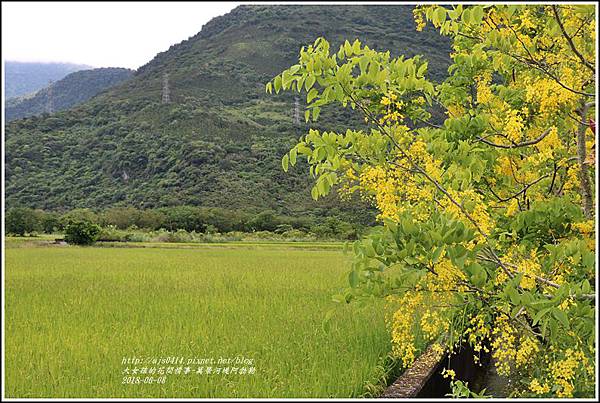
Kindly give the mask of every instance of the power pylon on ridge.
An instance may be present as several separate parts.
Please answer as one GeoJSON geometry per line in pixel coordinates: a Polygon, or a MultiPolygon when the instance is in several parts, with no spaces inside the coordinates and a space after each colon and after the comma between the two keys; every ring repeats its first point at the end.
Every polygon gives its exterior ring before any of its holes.
{"type": "Polygon", "coordinates": [[[49,82],[47,93],[46,112],[50,114],[53,113],[54,109],[53,100],[53,87],[54,83],[51,79],[49,82]]]}
{"type": "Polygon", "coordinates": [[[170,96],[169,79],[169,75],[170,74],[166,73],[163,76],[162,97],[162,102],[163,104],[170,103],[170,96]]]}

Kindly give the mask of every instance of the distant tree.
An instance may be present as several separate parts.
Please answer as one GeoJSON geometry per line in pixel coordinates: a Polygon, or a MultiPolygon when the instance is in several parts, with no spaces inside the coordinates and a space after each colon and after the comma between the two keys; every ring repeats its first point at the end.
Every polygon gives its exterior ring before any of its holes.
{"type": "Polygon", "coordinates": [[[145,210],[140,210],[136,217],[135,225],[140,228],[155,230],[160,228],[164,225],[166,218],[165,214],[163,212],[153,209],[149,209],[145,210]]]}
{"type": "Polygon", "coordinates": [[[357,232],[353,225],[347,222],[343,221],[336,217],[328,217],[322,223],[312,226],[311,230],[317,237],[322,238],[330,238],[353,239],[357,239],[357,232]]]}
{"type": "Polygon", "coordinates": [[[23,236],[27,233],[31,233],[40,229],[40,225],[37,214],[33,209],[27,208],[13,208],[7,211],[5,219],[5,230],[7,234],[11,234],[23,236]]]}
{"type": "Polygon", "coordinates": [[[159,211],[165,215],[165,220],[164,227],[169,230],[185,229],[187,231],[191,231],[202,230],[202,223],[199,222],[200,211],[197,207],[189,206],[173,206],[175,207],[161,208],[159,211]]]}
{"type": "Polygon", "coordinates": [[[113,225],[120,229],[125,229],[138,224],[136,224],[138,216],[141,213],[136,208],[130,207],[115,207],[104,211],[103,216],[103,223],[110,225],[113,225]]]}
{"type": "Polygon", "coordinates": [[[36,210],[37,217],[39,221],[40,229],[45,233],[50,234],[56,231],[60,226],[60,214],[53,212],[46,212],[42,210],[36,210]]]}
{"type": "Polygon", "coordinates": [[[96,224],[100,222],[98,215],[90,209],[74,209],[64,214],[60,219],[60,226],[65,229],[69,223],[76,222],[84,221],[96,224]]]}
{"type": "Polygon", "coordinates": [[[281,220],[274,213],[270,211],[263,211],[252,218],[248,223],[251,229],[257,231],[275,231],[280,224],[281,224],[281,220]]]}

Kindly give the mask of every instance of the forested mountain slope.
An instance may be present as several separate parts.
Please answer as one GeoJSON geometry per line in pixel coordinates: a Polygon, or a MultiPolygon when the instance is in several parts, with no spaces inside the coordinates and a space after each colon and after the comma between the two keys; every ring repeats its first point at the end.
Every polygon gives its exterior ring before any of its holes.
{"type": "MultiPolygon", "coordinates": [[[[273,209],[284,213],[299,214],[340,205],[333,195],[316,204],[310,197],[308,171],[300,167],[287,174],[281,170],[280,156],[308,129],[303,118],[303,99],[299,98],[300,124],[294,122],[294,95],[266,95],[264,85],[273,76],[296,62],[300,47],[324,35],[336,48],[344,40],[357,38],[375,49],[389,49],[393,55],[424,55],[429,61],[430,71],[434,77],[443,78],[449,61],[449,43],[433,31],[416,32],[412,14],[412,6],[348,5],[304,6],[239,6],[231,12],[207,23],[198,34],[170,48],[139,69],[132,78],[73,109],[48,116],[27,118],[9,123],[6,128],[6,206],[20,205],[48,209],[126,205],[145,207],[184,204],[238,208],[273,209]],[[164,87],[168,87],[168,102],[163,102],[164,87]]],[[[324,128],[342,128],[361,121],[350,113],[331,110],[322,111],[319,125],[324,128]]],[[[357,215],[363,208],[356,204],[357,215]]]]}

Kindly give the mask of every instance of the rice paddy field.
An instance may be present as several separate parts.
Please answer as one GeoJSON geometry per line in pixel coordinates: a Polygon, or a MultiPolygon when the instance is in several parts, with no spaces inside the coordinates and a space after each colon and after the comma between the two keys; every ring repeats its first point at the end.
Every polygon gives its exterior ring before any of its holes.
{"type": "Polygon", "coordinates": [[[365,306],[335,304],[330,297],[347,284],[348,259],[339,246],[310,244],[304,248],[297,245],[219,245],[176,248],[147,245],[114,248],[37,245],[14,239],[7,239],[5,253],[5,388],[7,397],[192,397],[358,397],[377,392],[385,378],[386,366],[384,361],[390,349],[381,303],[374,302],[365,306]],[[330,321],[324,323],[326,312],[336,307],[330,321]]]}

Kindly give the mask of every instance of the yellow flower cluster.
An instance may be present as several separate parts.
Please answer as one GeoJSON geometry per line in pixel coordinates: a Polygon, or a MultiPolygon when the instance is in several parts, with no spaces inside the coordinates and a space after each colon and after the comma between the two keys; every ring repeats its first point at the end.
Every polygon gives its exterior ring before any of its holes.
{"type": "Polygon", "coordinates": [[[538,380],[539,379],[534,378],[530,383],[529,385],[529,389],[534,393],[539,394],[544,394],[549,392],[550,390],[550,386],[546,383],[540,384],[538,380]]]}
{"type": "MultiPolygon", "coordinates": [[[[535,145],[539,154],[532,156],[536,158],[534,163],[544,162],[553,158],[555,152],[563,148],[563,146],[558,134],[558,131],[556,127],[552,127],[549,133],[540,142],[535,145]]],[[[537,137],[537,135],[530,135],[530,137],[537,137]]]]}
{"type": "MultiPolygon", "coordinates": [[[[595,373],[595,366],[593,361],[588,359],[583,351],[572,348],[568,348],[563,352],[564,358],[557,360],[553,360],[550,356],[546,356],[545,360],[546,364],[546,374],[539,379],[533,378],[529,385],[529,389],[534,393],[539,395],[549,393],[552,389],[558,397],[565,398],[573,397],[573,393],[575,389],[575,383],[581,375],[593,376],[595,373]]],[[[551,346],[550,351],[556,352],[555,348],[551,346]]]]}
{"type": "Polygon", "coordinates": [[[361,173],[359,178],[361,186],[368,191],[372,192],[376,205],[380,212],[377,218],[384,219],[382,218],[397,219],[398,205],[400,198],[397,192],[398,184],[400,179],[396,170],[387,170],[380,166],[368,167],[361,173]]]}
{"type": "Polygon", "coordinates": [[[415,331],[414,326],[416,317],[423,301],[423,294],[411,292],[406,292],[398,301],[401,308],[395,311],[392,316],[391,320],[387,320],[391,331],[392,345],[392,354],[397,357],[402,361],[403,366],[407,368],[411,366],[415,359],[416,348],[415,345],[415,331]]]}
{"type": "Polygon", "coordinates": [[[572,228],[585,235],[593,234],[595,230],[595,224],[593,219],[586,221],[572,224],[572,228]]]}
{"type": "Polygon", "coordinates": [[[521,368],[526,367],[530,363],[532,358],[540,351],[539,343],[533,338],[528,336],[523,336],[520,340],[519,347],[515,355],[515,363],[517,368],[521,368]]]}
{"type": "Polygon", "coordinates": [[[429,291],[451,291],[463,288],[457,286],[457,282],[466,280],[466,276],[464,272],[457,267],[449,259],[445,258],[434,266],[433,270],[435,274],[429,272],[426,276],[427,282],[426,286],[429,291]]]}
{"type": "Polygon", "coordinates": [[[427,151],[425,142],[418,140],[412,143],[408,150],[409,153],[415,162],[424,168],[428,175],[437,181],[440,181],[442,175],[441,162],[434,159],[427,151]]]}
{"type": "MultiPolygon", "coordinates": [[[[452,189],[448,189],[448,192],[453,199],[464,206],[466,202],[474,204],[474,208],[470,211],[467,210],[469,214],[477,224],[480,229],[486,233],[489,233],[495,226],[495,222],[491,215],[488,212],[485,203],[483,203],[483,196],[471,189],[464,191],[460,193],[452,189]]],[[[467,226],[476,230],[475,226],[470,220],[466,219],[460,208],[453,203],[447,198],[447,197],[440,200],[440,203],[443,208],[457,219],[462,220],[465,224],[467,226]]]]}
{"type": "Polygon", "coordinates": [[[438,337],[442,333],[448,331],[449,327],[448,321],[442,318],[439,311],[433,311],[427,308],[423,314],[422,314],[420,322],[420,326],[427,340],[431,341],[438,337]]]}
{"type": "Polygon", "coordinates": [[[573,381],[576,375],[575,371],[579,368],[580,365],[586,361],[585,354],[580,351],[574,351],[571,349],[566,349],[565,354],[566,358],[562,360],[555,362],[550,365],[550,373],[555,383],[559,388],[557,392],[557,397],[572,397],[574,388],[573,381]]]}
{"type": "Polygon", "coordinates": [[[446,112],[446,113],[449,117],[456,118],[462,116],[465,112],[464,107],[461,107],[463,106],[456,104],[446,106],[447,111],[446,112]]]}
{"type": "MultiPolygon", "coordinates": [[[[411,165],[400,155],[397,161],[387,166],[369,166],[363,169],[358,178],[361,189],[364,197],[373,201],[380,212],[377,218],[397,220],[398,214],[408,208],[412,208],[415,219],[422,220],[426,218],[433,205],[433,199],[434,195],[433,186],[427,182],[422,177],[414,176],[407,172],[411,165]]],[[[413,162],[419,164],[431,178],[440,181],[442,174],[441,163],[433,158],[427,151],[425,142],[417,140],[412,142],[406,151],[410,156],[413,162]]]]}
{"type": "Polygon", "coordinates": [[[454,380],[456,375],[455,371],[451,369],[444,368],[442,372],[442,376],[445,378],[449,378],[452,380],[454,380]]]}
{"type": "MultiPolygon", "coordinates": [[[[575,94],[559,85],[556,81],[548,78],[542,78],[536,77],[531,79],[527,83],[525,100],[529,103],[539,105],[539,113],[542,120],[551,118],[563,107],[567,105],[573,105],[579,97],[575,94]]],[[[567,72],[566,76],[560,77],[565,81],[572,80],[571,72],[567,72]]]]}
{"type": "Polygon", "coordinates": [[[386,107],[384,116],[380,118],[379,123],[382,124],[394,124],[403,119],[404,115],[400,111],[404,105],[404,101],[398,100],[398,96],[394,93],[390,91],[387,95],[382,97],[380,104],[386,107]]]}
{"type": "Polygon", "coordinates": [[[477,87],[477,102],[480,104],[488,104],[492,99],[493,95],[491,89],[489,85],[491,81],[491,72],[488,71],[483,74],[476,77],[475,79],[477,87]]]}
{"type": "Polygon", "coordinates": [[[511,159],[507,156],[503,155],[497,159],[497,164],[495,168],[496,173],[503,176],[512,177],[513,175],[513,169],[511,159]]]}
{"type": "Polygon", "coordinates": [[[485,341],[488,340],[491,333],[491,329],[486,325],[484,318],[480,313],[469,320],[469,325],[465,331],[465,334],[469,343],[473,348],[477,355],[474,356],[474,360],[477,364],[480,359],[480,354],[482,350],[487,353],[490,350],[484,344],[485,341]]]}
{"type": "Polygon", "coordinates": [[[492,332],[493,340],[491,346],[493,350],[492,354],[496,362],[495,364],[498,374],[502,376],[508,376],[511,372],[511,364],[515,361],[516,351],[516,330],[510,323],[506,315],[499,315],[494,322],[494,328],[492,332]]]}
{"type": "Polygon", "coordinates": [[[358,177],[355,172],[353,168],[347,168],[344,172],[340,179],[340,187],[338,188],[338,192],[340,199],[348,202],[351,198],[352,193],[357,189],[355,185],[358,179],[358,177]]]}
{"type": "Polygon", "coordinates": [[[416,6],[413,10],[413,14],[415,22],[416,27],[416,31],[422,31],[426,25],[426,23],[423,17],[422,11],[417,7],[416,6]]]}
{"type": "Polygon", "coordinates": [[[563,191],[566,193],[571,191],[571,195],[575,200],[573,201],[578,202],[580,197],[578,190],[580,183],[579,174],[577,169],[572,167],[567,170],[567,174],[564,182],[563,191]]]}
{"type": "Polygon", "coordinates": [[[572,224],[572,228],[581,233],[583,236],[587,246],[591,251],[594,251],[596,247],[595,230],[595,223],[593,219],[586,221],[572,224]]]}
{"type": "Polygon", "coordinates": [[[439,343],[434,343],[432,346],[432,350],[435,352],[437,356],[440,356],[444,354],[445,350],[443,346],[439,343]]]}
{"type": "Polygon", "coordinates": [[[559,305],[559,309],[565,311],[569,309],[572,306],[576,305],[575,301],[574,301],[573,297],[570,296],[560,303],[562,304],[559,305]]]}
{"type": "Polygon", "coordinates": [[[521,260],[518,264],[518,271],[519,271],[525,274],[521,277],[520,286],[524,289],[533,289],[536,284],[536,276],[539,276],[541,273],[541,266],[538,259],[536,250],[530,250],[530,255],[528,259],[521,260]]]}
{"type": "MultiPolygon", "coordinates": [[[[392,301],[397,303],[399,308],[386,321],[391,331],[392,341],[392,352],[394,356],[400,358],[404,366],[410,366],[415,359],[416,347],[416,335],[420,331],[425,339],[432,342],[449,332],[451,322],[451,318],[448,312],[453,296],[457,289],[457,281],[465,278],[464,273],[454,266],[449,259],[442,259],[415,287],[414,291],[408,291],[401,297],[390,297],[392,301]]],[[[433,345],[434,351],[438,354],[443,354],[444,348],[436,341],[433,345]]]]}
{"type": "Polygon", "coordinates": [[[521,15],[520,17],[521,21],[520,26],[517,28],[520,30],[524,28],[535,28],[537,24],[533,22],[530,10],[529,9],[525,9],[521,15]]]}
{"type": "Polygon", "coordinates": [[[506,216],[510,217],[515,215],[519,210],[519,204],[517,199],[516,198],[512,198],[509,203],[506,210],[506,216]]]}
{"type": "Polygon", "coordinates": [[[519,114],[519,112],[511,109],[507,112],[504,127],[505,133],[508,138],[515,142],[520,142],[522,138],[524,126],[523,119],[519,114]]]}

